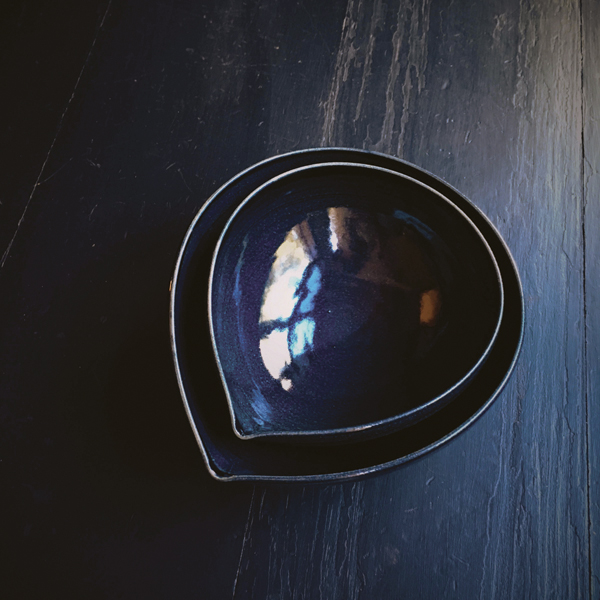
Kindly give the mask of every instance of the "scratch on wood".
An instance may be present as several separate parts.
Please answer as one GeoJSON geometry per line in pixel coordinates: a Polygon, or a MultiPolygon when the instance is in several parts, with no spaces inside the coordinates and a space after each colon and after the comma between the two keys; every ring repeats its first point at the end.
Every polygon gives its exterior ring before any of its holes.
{"type": "Polygon", "coordinates": [[[69,160],[56,170],[53,173],[43,180],[35,184],[36,188],[44,183],[45,183],[52,178],[57,174],[74,159],[70,158],[69,160]]]}
{"type": "MultiPolygon", "coordinates": [[[[356,56],[356,50],[353,44],[354,39],[356,35],[358,23],[355,14],[355,0],[349,0],[347,7],[346,14],[343,22],[341,39],[338,51],[332,84],[328,97],[324,104],[324,120],[322,142],[322,146],[329,146],[334,144],[334,128],[338,106],[339,96],[342,85],[347,79],[350,67],[356,56]]],[[[362,2],[359,0],[358,9],[362,2]]]]}
{"type": "Polygon", "coordinates": [[[10,253],[10,251],[23,223],[31,201],[38,186],[41,182],[41,178],[43,174],[58,137],[62,129],[63,122],[71,104],[95,46],[98,38],[102,30],[107,16],[111,8],[112,0],[109,0],[107,6],[81,69],[70,97],[60,118],[56,132],[52,141],[32,190],[29,196],[17,225],[14,233],[0,261],[0,268],[3,268],[10,253]]]}
{"type": "Polygon", "coordinates": [[[382,0],[376,0],[373,9],[369,31],[369,38],[367,46],[362,78],[357,103],[354,120],[355,122],[359,119],[364,99],[366,87],[371,70],[374,49],[376,37],[376,29],[383,27],[383,9],[382,0]]]}
{"type": "Polygon", "coordinates": [[[401,9],[398,13],[396,29],[392,38],[392,44],[393,50],[392,59],[387,81],[386,92],[386,110],[384,118],[380,140],[375,147],[376,150],[389,153],[391,152],[391,141],[394,130],[395,116],[394,92],[400,69],[400,55],[404,34],[404,29],[405,13],[401,9]]]}
{"type": "Polygon", "coordinates": [[[468,562],[461,558],[453,554],[450,557],[451,560],[454,560],[467,567],[468,568],[470,568],[470,564],[468,562]]]}
{"type": "Polygon", "coordinates": [[[396,86],[400,75],[402,60],[402,53],[407,23],[407,13],[409,18],[408,52],[402,87],[402,107],[399,128],[397,149],[398,155],[402,155],[403,151],[406,128],[410,115],[409,111],[413,87],[413,72],[416,79],[418,94],[425,86],[425,70],[427,62],[427,45],[429,28],[430,0],[422,2],[414,1],[407,9],[403,4],[399,8],[396,27],[392,39],[392,58],[386,86],[386,109],[379,142],[374,146],[374,150],[392,153],[392,140],[396,130],[396,86]]]}
{"type": "Polygon", "coordinates": [[[182,169],[177,169],[178,172],[184,184],[188,190],[192,193],[193,193],[193,191],[188,184],[185,179],[181,170],[182,169]]]}
{"type": "MultiPolygon", "coordinates": [[[[239,577],[241,571],[242,563],[246,545],[248,541],[252,522],[253,522],[253,511],[255,499],[256,487],[254,485],[252,492],[248,513],[241,550],[236,573],[233,585],[232,594],[232,598],[235,598],[236,590],[239,577]]],[[[264,492],[263,494],[263,500],[264,498],[264,492]]]]}
{"type": "Polygon", "coordinates": [[[405,73],[405,78],[403,86],[403,104],[398,145],[398,155],[402,156],[406,127],[409,117],[409,111],[411,92],[413,88],[412,77],[412,70],[414,69],[417,82],[417,93],[421,92],[425,85],[425,69],[427,62],[427,38],[429,26],[430,0],[415,2],[412,7],[411,26],[409,42],[408,64],[405,73]]]}
{"type": "Polygon", "coordinates": [[[344,560],[346,567],[349,591],[348,599],[357,600],[360,592],[359,565],[358,538],[359,540],[360,526],[363,518],[364,508],[363,495],[364,497],[364,484],[361,482],[353,484],[351,496],[351,503],[348,509],[348,514],[349,524],[348,529],[350,533],[349,538],[345,542],[345,553],[344,560]]]}
{"type": "MultiPolygon", "coordinates": [[[[487,576],[487,570],[488,556],[492,535],[491,536],[492,520],[492,512],[494,500],[496,498],[502,477],[504,460],[503,453],[505,433],[505,420],[503,415],[500,435],[498,465],[498,474],[495,482],[493,491],[487,503],[486,526],[486,540],[484,550],[482,565],[482,573],[480,585],[480,600],[490,596],[486,593],[484,589],[487,576]]],[[[492,595],[495,595],[495,576],[492,581],[492,595]]],[[[497,561],[492,559],[492,563],[495,571],[497,561]]]]}

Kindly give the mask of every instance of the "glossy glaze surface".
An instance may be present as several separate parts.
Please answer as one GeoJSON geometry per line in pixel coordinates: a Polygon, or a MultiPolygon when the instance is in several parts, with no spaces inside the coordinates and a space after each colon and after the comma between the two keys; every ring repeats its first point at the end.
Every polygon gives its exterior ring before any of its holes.
{"type": "Polygon", "coordinates": [[[463,196],[440,180],[408,163],[376,153],[342,149],[323,149],[283,155],[256,165],[228,182],[207,201],[192,223],[184,241],[173,279],[171,302],[171,338],[177,378],[189,421],[209,472],[218,480],[311,481],[328,481],[354,479],[395,467],[433,450],[451,439],[471,424],[487,409],[506,383],[514,367],[521,345],[523,333],[523,298],[520,280],[510,253],[497,231],[480,211],[463,196]],[[420,179],[428,185],[443,193],[472,219],[490,246],[499,265],[505,290],[505,308],[497,340],[488,359],[470,384],[454,401],[426,419],[395,433],[360,443],[328,447],[282,444],[275,448],[258,440],[242,441],[233,434],[224,392],[219,393],[219,374],[214,363],[207,319],[195,308],[206,299],[212,253],[223,227],[238,205],[239,199],[278,174],[304,165],[333,161],[358,162],[382,166],[420,179]],[[202,369],[191,367],[202,364],[202,369]]]}
{"type": "Polygon", "coordinates": [[[360,165],[332,164],[296,170],[268,183],[249,197],[227,225],[215,254],[211,281],[210,304],[214,344],[237,435],[244,438],[259,436],[297,437],[312,440],[378,435],[414,422],[449,402],[470,380],[493,343],[502,311],[502,288],[497,266],[483,238],[467,217],[439,193],[411,179],[389,171],[360,165]]]}

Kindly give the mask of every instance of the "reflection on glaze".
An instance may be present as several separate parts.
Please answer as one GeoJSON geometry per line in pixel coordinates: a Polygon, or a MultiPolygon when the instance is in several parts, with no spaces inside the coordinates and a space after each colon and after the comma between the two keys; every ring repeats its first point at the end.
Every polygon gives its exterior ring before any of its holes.
{"type": "Polygon", "coordinates": [[[331,248],[333,252],[340,250],[344,253],[348,251],[348,240],[345,236],[346,232],[345,220],[349,217],[351,210],[344,207],[332,207],[327,209],[327,212],[329,220],[330,240],[331,248]]]}
{"type": "Polygon", "coordinates": [[[308,292],[307,292],[306,296],[300,305],[299,309],[301,313],[308,313],[314,309],[314,305],[315,297],[321,286],[321,273],[318,267],[315,264],[307,280],[306,284],[308,292]]]}
{"type": "Polygon", "coordinates": [[[315,321],[310,318],[306,318],[295,325],[290,336],[290,352],[293,357],[298,357],[313,346],[313,340],[315,328],[315,321]]]}
{"type": "Polygon", "coordinates": [[[284,241],[279,247],[275,254],[270,276],[264,293],[259,322],[280,320],[284,321],[290,317],[298,300],[296,293],[305,271],[312,259],[314,243],[310,229],[305,221],[289,230],[284,241]]]}
{"type": "Polygon", "coordinates": [[[272,408],[259,390],[254,389],[252,393],[252,402],[254,410],[254,419],[257,424],[264,425],[265,422],[269,422],[272,417],[272,408]]]}
{"type": "Polygon", "coordinates": [[[440,310],[441,300],[439,290],[435,289],[432,289],[421,293],[420,310],[420,323],[424,325],[431,326],[435,325],[440,310]]]}
{"type": "Polygon", "coordinates": [[[291,358],[288,347],[288,328],[283,329],[276,329],[260,340],[260,350],[263,362],[268,371],[274,379],[280,379],[285,367],[291,363],[291,358]]]}
{"type": "Polygon", "coordinates": [[[298,356],[312,345],[312,336],[314,332],[314,321],[306,319],[296,324],[290,333],[289,328],[280,326],[288,323],[293,314],[299,299],[298,291],[303,280],[306,279],[307,293],[298,310],[303,314],[312,311],[314,297],[320,287],[320,272],[316,268],[311,270],[308,279],[304,277],[315,253],[313,237],[306,220],[291,229],[275,253],[270,275],[264,293],[260,313],[259,323],[275,322],[281,325],[261,338],[259,346],[263,363],[272,377],[280,382],[284,390],[291,390],[292,382],[282,374],[291,361],[291,356],[298,356]]]}
{"type": "Polygon", "coordinates": [[[429,233],[399,214],[386,218],[347,207],[330,207],[325,210],[309,214],[306,219],[289,230],[275,252],[262,298],[259,317],[261,336],[259,344],[261,358],[269,374],[287,391],[294,390],[294,385],[310,378],[311,366],[318,371],[324,369],[323,358],[333,348],[343,356],[345,344],[355,344],[355,335],[369,326],[378,335],[404,337],[424,326],[424,338],[418,346],[423,347],[431,341],[431,329],[438,324],[442,306],[442,293],[431,262],[423,248],[422,241],[429,233]],[[321,241],[326,230],[326,245],[321,241]],[[390,322],[390,333],[384,330],[390,322]]]}

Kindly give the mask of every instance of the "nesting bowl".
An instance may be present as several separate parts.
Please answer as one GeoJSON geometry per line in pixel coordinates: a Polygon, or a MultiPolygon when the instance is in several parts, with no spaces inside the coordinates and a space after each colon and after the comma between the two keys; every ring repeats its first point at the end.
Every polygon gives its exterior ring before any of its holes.
{"type": "Polygon", "coordinates": [[[231,178],[208,198],[194,218],[182,242],[172,278],[169,319],[173,362],[184,409],[208,471],[218,481],[311,482],[347,481],[374,475],[397,467],[442,447],[475,424],[503,390],[513,372],[522,345],[525,315],[522,288],[517,268],[505,241],[487,217],[466,197],[437,177],[405,161],[375,152],[338,148],[320,148],[293,152],[273,157],[254,165],[231,178]],[[487,359],[467,387],[450,402],[427,418],[387,435],[347,444],[274,444],[262,442],[264,438],[241,440],[233,431],[224,391],[214,356],[207,316],[206,302],[213,251],[225,225],[242,200],[267,181],[296,168],[335,161],[351,162],[382,167],[412,177],[441,193],[470,218],[485,238],[499,266],[504,290],[504,311],[498,335],[487,359]]]}
{"type": "Polygon", "coordinates": [[[381,436],[417,423],[452,402],[473,380],[491,352],[499,332],[504,306],[503,282],[496,259],[487,242],[472,220],[441,192],[404,173],[374,165],[334,162],[307,165],[280,174],[259,186],[240,203],[224,226],[215,248],[209,276],[208,307],[211,338],[235,435],[243,440],[266,439],[299,443],[349,443],[381,436]]]}

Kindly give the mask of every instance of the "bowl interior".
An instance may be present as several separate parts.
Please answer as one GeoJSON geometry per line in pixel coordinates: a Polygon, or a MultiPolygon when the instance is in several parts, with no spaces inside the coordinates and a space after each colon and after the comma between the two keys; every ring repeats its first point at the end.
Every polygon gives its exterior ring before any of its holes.
{"type": "Polygon", "coordinates": [[[272,180],[250,195],[229,220],[217,245],[211,271],[209,306],[213,343],[237,434],[241,437],[271,436],[332,436],[366,431],[371,435],[407,425],[443,407],[470,381],[490,350],[499,326],[503,303],[502,283],[496,262],[481,234],[463,212],[438,192],[409,177],[379,168],[353,164],[325,164],[292,171],[272,180]]]}

